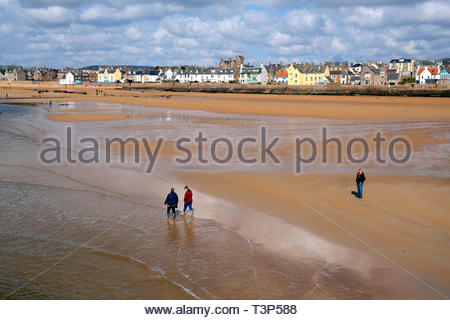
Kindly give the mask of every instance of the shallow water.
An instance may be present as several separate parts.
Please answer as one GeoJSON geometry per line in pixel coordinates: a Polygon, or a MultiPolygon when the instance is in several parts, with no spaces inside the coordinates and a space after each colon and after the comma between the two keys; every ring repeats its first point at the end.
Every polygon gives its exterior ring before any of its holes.
{"type": "Polygon", "coordinates": [[[17,299],[207,299],[300,299],[421,297],[413,288],[403,287],[401,292],[389,292],[382,281],[374,281],[373,277],[381,274],[385,278],[394,275],[388,270],[374,269],[368,277],[361,276],[357,272],[339,265],[326,263],[316,255],[304,255],[302,261],[284,259],[277,257],[250,243],[245,239],[211,220],[199,219],[189,216],[172,221],[164,219],[159,208],[148,204],[142,205],[97,193],[0,181],[0,243],[0,294],[2,298],[17,299]],[[28,281],[43,272],[35,281],[28,281]]]}
{"type": "MultiPolygon", "coordinates": [[[[155,141],[162,137],[166,141],[174,142],[181,138],[191,139],[191,143],[183,144],[192,151],[192,160],[186,164],[178,164],[175,158],[186,159],[186,154],[172,145],[168,155],[159,154],[161,169],[183,169],[224,170],[287,171],[294,172],[296,155],[295,144],[296,139],[312,138],[317,144],[318,155],[312,163],[302,164],[302,172],[354,172],[356,167],[362,166],[374,173],[434,176],[450,177],[450,162],[448,158],[450,151],[450,123],[445,120],[340,120],[292,117],[218,114],[204,111],[175,110],[102,103],[74,102],[68,104],[51,106],[51,110],[68,112],[83,109],[83,113],[108,114],[128,114],[130,119],[120,121],[57,123],[41,119],[28,119],[29,123],[38,128],[44,126],[47,132],[65,142],[65,127],[71,126],[75,138],[73,142],[79,150],[84,146],[78,142],[82,137],[93,137],[97,139],[112,137],[146,139],[155,141]],[[411,142],[413,150],[411,157],[406,163],[397,164],[392,161],[387,148],[389,142],[395,137],[416,138],[417,136],[430,138],[424,146],[416,146],[411,142]],[[369,146],[368,160],[361,164],[349,162],[346,148],[350,138],[365,138],[369,146]],[[212,141],[218,138],[225,138],[231,141],[233,155],[230,161],[224,164],[218,164],[211,157],[212,141]],[[322,129],[326,127],[328,139],[338,137],[342,143],[342,164],[336,161],[336,150],[328,149],[328,162],[322,163],[322,129]],[[266,128],[266,147],[274,138],[280,138],[272,150],[281,163],[276,163],[267,154],[265,164],[261,158],[262,146],[262,127],[266,128]],[[237,151],[239,141],[244,138],[254,138],[256,143],[247,143],[244,152],[246,158],[255,158],[257,163],[247,164],[238,160],[237,151]],[[378,131],[386,140],[381,151],[381,158],[386,159],[387,163],[378,163],[375,154],[375,144],[371,139],[378,131]],[[200,132],[208,139],[203,145],[203,157],[209,162],[201,163],[198,159],[198,144],[195,140],[200,132]]],[[[217,156],[222,159],[226,156],[224,144],[218,143],[217,156]]],[[[395,155],[401,160],[404,155],[403,143],[398,143],[395,155]]],[[[353,155],[357,159],[364,156],[356,142],[353,155]]],[[[303,158],[310,158],[310,151],[306,142],[303,158]]]]}
{"type": "MultiPolygon", "coordinates": [[[[141,201],[128,197],[126,188],[120,193],[107,183],[92,184],[81,176],[88,168],[63,164],[56,168],[41,165],[38,161],[42,138],[48,136],[60,136],[66,123],[55,123],[45,119],[46,109],[38,108],[0,105],[0,247],[0,297],[14,299],[251,299],[412,298],[435,297],[401,275],[374,262],[360,254],[358,264],[340,264],[308,248],[296,248],[296,252],[289,256],[277,254],[257,242],[251,242],[231,229],[212,220],[188,216],[174,221],[166,219],[159,200],[144,193],[141,201]],[[370,265],[363,272],[359,264],[370,265]]],[[[313,119],[296,119],[219,115],[194,111],[179,111],[88,103],[78,103],[69,105],[77,108],[105,109],[109,112],[127,112],[139,115],[137,119],[96,123],[77,123],[71,124],[79,134],[100,137],[129,135],[163,137],[171,140],[201,130],[213,136],[224,133],[239,138],[266,124],[277,135],[295,137],[297,127],[307,128],[312,135],[317,126],[325,124],[346,135],[368,133],[381,124],[393,131],[405,127],[401,123],[359,122],[357,128],[348,121],[333,121],[313,119]]],[[[431,122],[411,122],[411,127],[424,128],[431,122]]],[[[443,156],[437,151],[432,160],[442,165],[443,156]]],[[[446,124],[435,122],[433,128],[445,128],[446,124]]],[[[116,169],[117,180],[127,178],[116,169]]],[[[106,178],[99,167],[98,179],[106,178]]],[[[330,245],[327,250],[342,250],[330,245]]],[[[157,173],[169,167],[160,166],[157,173]]],[[[67,108],[55,104],[52,108],[67,108]]],[[[432,172],[432,165],[425,167],[432,172]]]]}

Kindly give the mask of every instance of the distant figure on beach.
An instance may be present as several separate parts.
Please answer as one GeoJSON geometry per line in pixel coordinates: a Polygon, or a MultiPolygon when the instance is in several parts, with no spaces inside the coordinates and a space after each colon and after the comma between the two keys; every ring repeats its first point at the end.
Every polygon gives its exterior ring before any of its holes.
{"type": "Polygon", "coordinates": [[[183,215],[186,214],[186,210],[188,207],[192,215],[193,213],[192,204],[193,198],[193,194],[191,190],[190,190],[188,186],[185,186],[184,189],[186,190],[184,198],[184,204],[183,215]]]}
{"type": "Polygon", "coordinates": [[[172,188],[171,187],[171,192],[168,194],[164,203],[166,206],[167,204],[167,216],[168,218],[171,210],[172,212],[174,220],[176,217],[175,207],[176,209],[178,205],[178,197],[174,190],[176,189],[172,188]]]}
{"type": "Polygon", "coordinates": [[[362,199],[363,195],[363,184],[366,178],[364,172],[363,173],[362,169],[359,169],[356,176],[357,193],[357,197],[361,199],[362,199]]]}

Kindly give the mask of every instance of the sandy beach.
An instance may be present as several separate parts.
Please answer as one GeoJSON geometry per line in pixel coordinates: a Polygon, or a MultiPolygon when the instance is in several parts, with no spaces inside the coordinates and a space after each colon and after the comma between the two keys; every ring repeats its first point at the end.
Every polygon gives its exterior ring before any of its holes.
{"type": "Polygon", "coordinates": [[[215,173],[196,173],[178,173],[182,181],[191,181],[192,187],[210,194],[219,195],[224,198],[258,210],[276,215],[288,222],[302,227],[327,238],[368,253],[378,259],[385,259],[381,254],[391,259],[408,270],[422,277],[431,274],[440,282],[450,286],[448,258],[450,221],[448,217],[449,200],[446,196],[450,190],[450,179],[435,179],[415,177],[371,175],[365,191],[366,199],[358,201],[351,192],[357,190],[352,178],[342,174],[328,175],[315,174],[305,175],[298,175],[274,173],[249,173],[237,172],[215,173]]]}
{"type": "Polygon", "coordinates": [[[177,109],[200,110],[222,113],[311,117],[335,119],[398,119],[437,118],[448,119],[450,115],[448,98],[398,97],[346,96],[312,96],[308,95],[288,96],[253,94],[246,94],[177,93],[158,91],[141,91],[121,89],[119,85],[101,86],[90,85],[86,86],[69,86],[65,88],[58,85],[47,85],[13,84],[5,86],[9,89],[0,88],[0,97],[5,98],[7,93],[10,99],[31,99],[45,103],[50,100],[59,102],[68,101],[96,101],[177,109]],[[97,95],[96,90],[102,91],[97,95]]]}
{"type": "MultiPolygon", "coordinates": [[[[123,175],[119,169],[102,168],[95,177],[94,169],[52,169],[110,192],[122,194],[137,202],[151,196],[162,198],[173,183],[181,193],[181,185],[189,184],[196,194],[195,200],[198,219],[210,219],[229,228],[250,241],[260,252],[261,261],[255,258],[253,266],[262,282],[257,284],[259,297],[322,298],[358,298],[358,293],[339,294],[339,285],[361,291],[360,298],[446,298],[450,293],[450,220],[448,216],[450,201],[447,196],[450,191],[449,158],[441,155],[437,164],[427,158],[427,152],[449,144],[448,134],[450,130],[450,104],[448,98],[308,96],[287,96],[187,93],[144,92],[123,90],[118,88],[78,87],[64,89],[87,94],[53,92],[58,86],[18,86],[0,87],[0,97],[9,96],[4,102],[37,101],[48,111],[45,115],[46,120],[59,125],[85,123],[94,126],[97,122],[127,137],[131,132],[144,135],[145,119],[158,119],[120,108],[107,107],[111,104],[161,108],[171,110],[197,110],[221,114],[224,120],[191,115],[199,123],[220,130],[229,113],[238,116],[282,116],[288,124],[291,118],[310,118],[334,121],[357,121],[376,127],[372,121],[389,122],[393,129],[386,133],[388,138],[403,134],[412,142],[413,151],[421,155],[413,164],[398,169],[401,174],[396,174],[396,167],[388,164],[387,169],[369,166],[363,200],[355,199],[354,169],[344,162],[342,172],[314,172],[296,175],[293,171],[265,169],[246,170],[238,167],[210,168],[164,168],[178,154],[173,152],[174,139],[165,141],[162,163],[156,170],[155,177],[143,177],[137,173],[123,175]],[[322,286],[323,292],[300,295],[292,288],[278,288],[290,293],[286,295],[271,295],[261,289],[267,279],[280,280],[268,270],[284,270],[290,274],[295,274],[296,264],[291,262],[269,264],[275,253],[284,259],[290,256],[296,259],[314,254],[331,263],[349,268],[354,264],[355,271],[363,273],[365,263],[375,265],[354,287],[347,273],[337,282],[316,276],[316,285],[322,286]],[[330,243],[339,247],[320,245],[308,247],[307,241],[294,241],[305,237],[299,228],[320,238],[317,243],[330,243]],[[86,102],[105,103],[102,108],[79,107],[86,102]],[[101,170],[116,170],[113,176],[128,181],[121,184],[101,170]],[[415,164],[427,162],[427,169],[422,171],[415,164]],[[118,126],[122,121],[135,121],[143,122],[118,126]],[[366,288],[368,282],[377,288],[364,290],[358,286],[366,288]],[[403,291],[395,292],[394,286],[405,286],[403,291]],[[76,107],[64,104],[69,102],[77,102],[76,107]],[[432,122],[431,129],[426,127],[428,120],[432,122]],[[100,88],[104,96],[95,94],[100,88]],[[49,91],[39,94],[36,89],[49,91]],[[381,270],[388,273],[377,274],[381,270]]],[[[208,290],[226,298],[248,298],[252,293],[247,291],[241,295],[224,289],[210,279],[208,290]]],[[[278,152],[287,158],[292,149],[287,145],[282,145],[278,152]]],[[[195,121],[187,122],[186,132],[197,130],[195,121]]],[[[230,124],[230,131],[243,130],[239,123],[230,124]]],[[[372,137],[372,128],[362,133],[362,137],[372,137]]],[[[345,122],[330,126],[347,128],[345,122]]],[[[32,182],[25,176],[18,180],[22,182],[32,182]]],[[[148,126],[153,130],[162,130],[157,126],[148,126]]],[[[127,156],[134,151],[126,149],[127,156]]]]}

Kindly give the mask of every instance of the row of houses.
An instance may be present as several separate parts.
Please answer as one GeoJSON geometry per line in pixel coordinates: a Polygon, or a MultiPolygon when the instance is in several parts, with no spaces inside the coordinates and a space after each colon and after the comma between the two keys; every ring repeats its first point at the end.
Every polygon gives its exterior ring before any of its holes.
{"type": "MultiPolygon", "coordinates": [[[[144,72],[137,70],[125,72],[119,69],[105,69],[98,72],[96,82],[101,83],[120,83],[133,82],[144,83],[153,82],[174,81],[182,83],[190,83],[197,82],[202,83],[206,82],[217,83],[223,83],[236,82],[250,84],[254,84],[258,83],[265,84],[268,82],[268,74],[265,65],[255,66],[241,64],[239,68],[239,78],[235,77],[236,73],[234,68],[229,69],[219,68],[170,68],[154,70],[144,72]]],[[[68,71],[59,81],[60,84],[71,84],[83,82],[83,78],[80,72],[74,71],[68,71]]]]}
{"type": "Polygon", "coordinates": [[[17,81],[25,81],[26,79],[26,74],[24,70],[20,67],[11,66],[3,70],[0,69],[0,80],[17,81]]]}
{"type": "MultiPolygon", "coordinates": [[[[262,64],[258,66],[240,64],[238,73],[239,77],[235,77],[236,73],[235,69],[203,68],[192,68],[188,69],[170,68],[149,71],[145,72],[133,70],[125,73],[119,69],[105,69],[94,74],[83,71],[67,71],[65,76],[59,79],[59,84],[73,84],[85,82],[114,83],[134,82],[143,83],[174,81],[182,83],[203,83],[207,82],[214,83],[228,83],[233,82],[247,84],[266,84],[270,82],[282,83],[290,85],[325,85],[329,83],[335,83],[343,85],[358,85],[369,86],[397,85],[405,78],[405,74],[416,82],[422,84],[450,84],[450,78],[449,73],[446,67],[419,67],[416,71],[409,68],[397,68],[393,65],[386,66],[378,63],[356,63],[348,67],[340,63],[314,64],[303,63],[299,64],[294,63],[270,75],[267,67],[262,64]]],[[[14,80],[19,78],[16,73],[9,72],[9,79],[14,80]]]]}
{"type": "Polygon", "coordinates": [[[75,70],[68,68],[59,70],[44,68],[31,68],[25,71],[22,67],[12,66],[5,69],[0,68],[0,80],[18,81],[29,80],[58,80],[60,84],[73,84],[86,82],[107,83],[117,83],[136,82],[141,83],[171,81],[183,83],[191,83],[195,82],[259,84],[276,83],[291,85],[325,85],[331,83],[343,85],[378,85],[395,85],[406,82],[414,82],[422,84],[449,84],[450,58],[433,61],[404,58],[392,59],[387,63],[374,61],[347,63],[349,62],[327,62],[318,64],[304,63],[292,63],[288,65],[279,64],[257,65],[244,64],[244,56],[236,56],[235,59],[221,59],[217,67],[206,68],[191,66],[146,68],[140,69],[125,67],[108,67],[95,69],[75,70]]]}
{"type": "Polygon", "coordinates": [[[336,83],[342,85],[382,86],[387,85],[397,85],[402,82],[413,82],[423,84],[450,84],[450,79],[448,70],[450,70],[450,59],[443,59],[439,62],[425,61],[418,61],[414,59],[400,59],[392,59],[389,64],[378,62],[373,62],[355,63],[351,64],[339,62],[326,62],[325,64],[313,65],[307,63],[301,64],[292,63],[288,68],[288,85],[321,85],[331,83],[336,83]]]}
{"type": "Polygon", "coordinates": [[[188,82],[210,82],[214,83],[231,82],[250,84],[282,83],[290,85],[325,85],[329,83],[335,83],[343,85],[397,85],[406,79],[410,82],[415,82],[423,84],[434,83],[449,84],[448,67],[450,63],[450,59],[442,59],[438,62],[434,61],[419,61],[415,59],[392,59],[388,64],[381,62],[370,62],[348,64],[348,62],[327,62],[323,64],[293,63],[289,65],[277,64],[262,65],[255,66],[244,63],[244,57],[236,55],[236,59],[221,60],[217,68],[162,68],[149,74],[135,75],[125,74],[123,78],[127,81],[140,82],[151,82],[174,81],[183,83],[188,82]]]}

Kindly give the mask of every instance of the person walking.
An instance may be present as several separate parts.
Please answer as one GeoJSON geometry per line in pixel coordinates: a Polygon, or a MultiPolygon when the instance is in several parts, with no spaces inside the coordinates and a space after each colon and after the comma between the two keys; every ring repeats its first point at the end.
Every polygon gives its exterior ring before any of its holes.
{"type": "Polygon", "coordinates": [[[362,169],[359,169],[356,176],[357,193],[357,197],[361,199],[362,199],[363,195],[363,184],[366,179],[365,176],[364,171],[363,173],[362,169]]]}
{"type": "Polygon", "coordinates": [[[168,194],[164,203],[167,207],[167,216],[168,218],[171,210],[172,212],[174,220],[176,217],[175,207],[176,209],[178,205],[178,197],[174,190],[176,189],[172,188],[171,187],[171,192],[168,194]]]}
{"type": "Polygon", "coordinates": [[[186,214],[186,210],[188,207],[192,215],[193,213],[192,204],[193,198],[193,194],[191,190],[190,190],[188,186],[185,186],[184,189],[186,190],[184,198],[184,204],[183,215],[186,214]]]}

